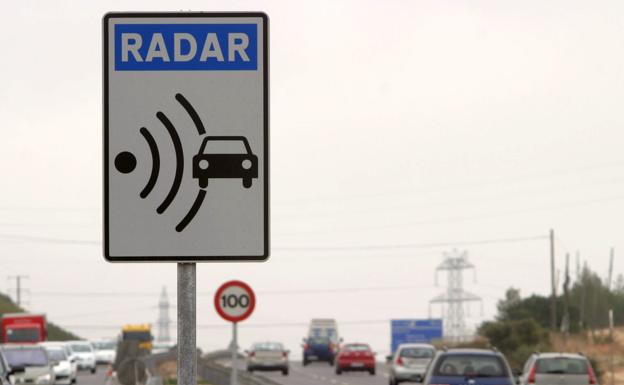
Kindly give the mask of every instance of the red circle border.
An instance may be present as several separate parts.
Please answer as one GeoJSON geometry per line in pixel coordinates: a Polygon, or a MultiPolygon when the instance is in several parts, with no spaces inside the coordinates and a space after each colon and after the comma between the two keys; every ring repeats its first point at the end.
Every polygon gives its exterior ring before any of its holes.
{"type": "Polygon", "coordinates": [[[214,298],[214,302],[215,308],[217,312],[221,317],[227,321],[235,323],[242,321],[248,318],[252,313],[255,308],[256,302],[255,294],[249,285],[241,281],[236,280],[232,280],[225,283],[221,285],[215,294],[214,298]],[[219,299],[224,291],[228,288],[234,286],[240,287],[249,293],[250,299],[250,305],[248,309],[244,313],[237,317],[230,316],[224,312],[220,305],[219,299]]]}

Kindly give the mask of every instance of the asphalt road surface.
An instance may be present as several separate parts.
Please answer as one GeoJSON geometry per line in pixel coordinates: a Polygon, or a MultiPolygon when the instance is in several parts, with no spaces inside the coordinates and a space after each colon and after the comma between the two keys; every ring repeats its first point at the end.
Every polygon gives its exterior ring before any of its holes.
{"type": "Polygon", "coordinates": [[[376,375],[372,376],[367,372],[345,372],[341,375],[335,375],[335,368],[325,363],[311,363],[304,368],[300,362],[290,362],[290,372],[288,376],[284,376],[279,372],[255,372],[269,378],[283,385],[388,385],[388,379],[387,373],[383,365],[378,365],[376,375]]]}
{"type": "Polygon", "coordinates": [[[88,371],[79,371],[78,374],[77,385],[105,385],[106,381],[106,370],[107,370],[106,366],[98,366],[96,374],[92,374],[88,371]]]}

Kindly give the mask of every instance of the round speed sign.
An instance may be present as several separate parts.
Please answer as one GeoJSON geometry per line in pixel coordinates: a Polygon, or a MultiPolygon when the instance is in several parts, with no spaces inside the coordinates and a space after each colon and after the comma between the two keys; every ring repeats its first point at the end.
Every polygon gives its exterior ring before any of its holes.
{"type": "Polygon", "coordinates": [[[253,291],[246,283],[239,281],[230,281],[223,284],[217,291],[214,298],[214,302],[216,310],[221,317],[228,321],[236,323],[241,321],[249,317],[255,308],[255,296],[253,291]]]}

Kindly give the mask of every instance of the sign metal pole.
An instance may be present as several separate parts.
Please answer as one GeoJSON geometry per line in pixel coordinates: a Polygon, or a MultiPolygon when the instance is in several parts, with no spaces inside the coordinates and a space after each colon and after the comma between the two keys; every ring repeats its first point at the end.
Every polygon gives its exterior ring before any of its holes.
{"type": "Polygon", "coordinates": [[[238,348],[237,341],[237,322],[232,322],[232,340],[230,348],[231,348],[231,380],[230,385],[238,385],[238,378],[237,355],[238,348]]]}
{"type": "Polygon", "coordinates": [[[196,263],[177,263],[177,339],[178,343],[177,358],[177,367],[178,385],[197,385],[196,328],[196,263]]]}

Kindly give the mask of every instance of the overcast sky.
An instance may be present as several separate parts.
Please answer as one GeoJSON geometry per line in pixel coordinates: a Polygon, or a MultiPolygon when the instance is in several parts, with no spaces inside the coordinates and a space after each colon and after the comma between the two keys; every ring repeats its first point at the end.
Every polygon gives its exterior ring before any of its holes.
{"type": "MultiPolygon", "coordinates": [[[[280,339],[297,352],[310,317],[336,317],[345,340],[370,342],[380,353],[389,349],[389,318],[427,318],[429,299],[444,290],[445,275],[435,287],[435,270],[445,250],[467,250],[477,272],[465,274],[465,289],[483,297],[483,306],[472,305],[468,322],[471,326],[494,315],[496,302],[509,286],[519,287],[524,295],[549,292],[548,229],[556,229],[557,269],[564,270],[565,252],[576,253],[603,277],[607,274],[609,248],[616,247],[615,273],[622,273],[624,190],[624,117],[621,106],[624,95],[624,4],[620,1],[313,1],[237,2],[181,1],[173,9],[170,1],[20,1],[6,3],[0,31],[0,116],[3,128],[0,143],[0,256],[0,284],[9,275],[26,274],[29,306],[86,338],[115,336],[123,323],[156,322],[159,291],[165,285],[175,305],[175,264],[108,264],[101,253],[102,213],[102,97],[101,16],[108,11],[198,11],[263,10],[270,16],[271,200],[271,261],[259,264],[202,264],[198,266],[198,344],[205,350],[227,347],[230,332],[212,308],[212,292],[226,279],[244,279],[259,292],[256,313],[241,326],[241,346],[260,339],[280,339]],[[515,238],[530,239],[514,242],[497,242],[515,238]]],[[[432,307],[432,316],[439,316],[440,308],[432,307]]]]}

